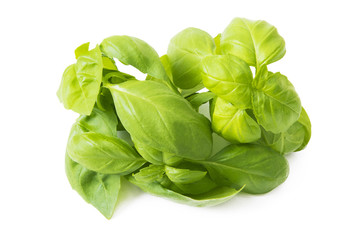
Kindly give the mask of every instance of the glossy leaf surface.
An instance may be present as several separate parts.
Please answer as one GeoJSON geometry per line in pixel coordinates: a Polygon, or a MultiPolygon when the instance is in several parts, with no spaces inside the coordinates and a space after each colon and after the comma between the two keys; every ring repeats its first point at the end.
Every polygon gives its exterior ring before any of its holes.
{"type": "Polygon", "coordinates": [[[200,64],[201,60],[204,56],[215,54],[215,43],[212,37],[206,32],[196,28],[188,28],[175,35],[171,40],[168,49],[167,54],[170,61],[173,77],[173,81],[176,86],[183,89],[187,89],[192,88],[196,86],[202,81],[201,76],[201,68],[200,64]]]}
{"type": "Polygon", "coordinates": [[[212,115],[212,129],[227,140],[234,143],[247,143],[255,141],[259,139],[261,135],[261,130],[259,126],[256,121],[249,116],[245,109],[238,108],[229,102],[217,96],[216,101],[211,102],[213,106],[212,115]]]}
{"type": "Polygon", "coordinates": [[[87,169],[79,164],[75,162],[66,154],[65,161],[65,166],[66,174],[70,184],[74,190],[78,192],[81,197],[87,202],[91,204],[101,212],[106,218],[110,219],[112,216],[115,209],[118,198],[121,185],[121,179],[119,175],[108,175],[95,172],[87,169]]]}
{"type": "Polygon", "coordinates": [[[207,169],[212,179],[219,184],[224,184],[231,187],[239,188],[244,185],[246,185],[243,191],[251,193],[265,193],[270,191],[285,181],[288,175],[289,167],[286,159],[280,154],[268,147],[259,145],[248,145],[231,145],[225,148],[210,159],[206,161],[201,162],[207,169]]]}
{"type": "Polygon", "coordinates": [[[141,167],[146,162],[134,150],[129,144],[120,138],[108,136],[104,134],[91,132],[77,134],[70,138],[68,143],[67,150],[68,153],[71,158],[85,167],[96,172],[107,174],[118,174],[125,175],[131,173],[141,167]]]}
{"type": "Polygon", "coordinates": [[[209,206],[213,206],[225,202],[229,200],[242,190],[241,189],[237,190],[232,188],[226,187],[217,187],[210,191],[203,194],[193,195],[184,195],[168,189],[162,186],[159,182],[155,182],[149,183],[138,181],[133,177],[129,177],[128,180],[132,183],[140,188],[144,191],[156,196],[162,197],[181,203],[199,207],[209,206]]]}
{"type": "Polygon", "coordinates": [[[299,118],[301,111],[301,104],[300,99],[296,92],[294,87],[287,78],[279,73],[275,73],[268,72],[266,68],[262,68],[256,76],[253,82],[254,90],[252,97],[253,108],[254,114],[259,124],[263,126],[265,130],[275,133],[279,133],[287,130],[299,118]]]}
{"type": "Polygon", "coordinates": [[[221,45],[221,50],[223,54],[232,54],[242,59],[251,66],[261,67],[263,65],[267,65],[281,59],[285,54],[285,41],[278,33],[276,28],[263,20],[254,21],[243,18],[234,18],[222,33],[220,41],[221,45]]]}
{"type": "Polygon", "coordinates": [[[58,99],[64,104],[65,109],[70,109],[80,114],[89,115],[94,107],[100,88],[103,66],[101,52],[98,46],[91,51],[85,52],[83,48],[79,53],[76,64],[71,65],[65,69],[60,86],[57,92],[58,99]]]}
{"type": "Polygon", "coordinates": [[[107,86],[112,93],[117,113],[123,125],[132,137],[144,144],[163,152],[170,153],[180,157],[190,158],[199,160],[207,158],[211,154],[212,143],[210,123],[205,117],[195,111],[189,103],[179,95],[173,92],[168,88],[162,84],[151,81],[128,81],[121,84],[107,86]]]}
{"type": "Polygon", "coordinates": [[[241,108],[251,108],[251,100],[252,88],[251,84],[253,79],[252,73],[249,66],[244,61],[237,57],[232,55],[216,55],[214,56],[208,56],[202,59],[202,78],[205,87],[218,96],[241,108]]]}

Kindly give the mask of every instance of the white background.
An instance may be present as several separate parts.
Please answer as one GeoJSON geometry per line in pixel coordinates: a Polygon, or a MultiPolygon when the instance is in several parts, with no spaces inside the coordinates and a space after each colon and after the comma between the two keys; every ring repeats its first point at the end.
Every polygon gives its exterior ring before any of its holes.
{"type": "Polygon", "coordinates": [[[221,239],[360,239],[359,227],[360,223],[360,159],[359,155],[360,143],[360,96],[359,84],[360,28],[359,8],[354,1],[225,1],[153,1],[1,1],[0,6],[0,82],[1,123],[0,188],[0,239],[221,239]],[[167,45],[172,36],[187,27],[199,27],[214,36],[223,30],[233,17],[244,17],[252,19],[263,19],[276,26],[280,34],[285,37],[287,52],[284,58],[270,67],[271,71],[280,71],[292,81],[312,121],[313,131],[312,138],[306,150],[289,156],[290,174],[286,182],[269,194],[254,196],[241,193],[231,201],[217,207],[197,208],[179,204],[146,194],[128,184],[124,184],[120,203],[112,219],[107,221],[95,208],[85,202],[69,185],[64,170],[64,153],[69,129],[78,115],[64,109],[57,99],[56,94],[64,68],[75,61],[73,50],[80,44],[90,41],[93,46],[108,36],[126,34],[143,39],[155,48],[160,55],[166,53],[167,45]]]}

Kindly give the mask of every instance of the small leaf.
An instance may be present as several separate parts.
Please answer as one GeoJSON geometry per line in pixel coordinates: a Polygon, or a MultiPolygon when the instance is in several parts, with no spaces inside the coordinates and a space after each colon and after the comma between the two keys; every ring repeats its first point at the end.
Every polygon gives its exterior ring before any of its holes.
{"type": "Polygon", "coordinates": [[[276,28],[263,20],[254,21],[243,18],[235,18],[227,27],[222,34],[220,40],[222,54],[232,54],[244,60],[249,65],[259,68],[263,65],[267,65],[281,59],[285,54],[285,41],[278,33],[276,28]]]}
{"type": "Polygon", "coordinates": [[[202,171],[186,169],[176,168],[168,166],[165,166],[165,170],[166,174],[172,182],[176,183],[187,184],[191,183],[196,182],[204,178],[207,173],[206,171],[202,171]]]}
{"type": "Polygon", "coordinates": [[[85,115],[90,115],[95,104],[100,88],[102,77],[102,71],[103,69],[101,52],[98,46],[84,54],[83,49],[77,51],[79,55],[76,63],[69,66],[64,72],[60,86],[57,92],[58,99],[64,104],[65,109],[70,109],[78,113],[85,115]]]}
{"type": "Polygon", "coordinates": [[[248,114],[245,109],[238,108],[234,106],[229,102],[226,101],[219,97],[217,97],[215,102],[214,100],[211,105],[214,106],[212,112],[212,129],[217,133],[227,140],[234,143],[246,143],[253,142],[260,138],[261,132],[259,125],[248,114]]]}

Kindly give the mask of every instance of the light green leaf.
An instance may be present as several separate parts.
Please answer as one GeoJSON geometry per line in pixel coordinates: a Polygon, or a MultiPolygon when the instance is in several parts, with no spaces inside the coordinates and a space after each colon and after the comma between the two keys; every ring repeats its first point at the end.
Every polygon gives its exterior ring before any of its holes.
{"type": "Polygon", "coordinates": [[[304,131],[305,129],[305,134],[303,142],[301,146],[297,149],[294,151],[300,151],[305,148],[310,140],[311,136],[311,123],[308,115],[304,108],[303,107],[299,118],[298,121],[303,127],[304,131]]]}
{"type": "Polygon", "coordinates": [[[116,58],[122,63],[126,65],[131,65],[133,66],[142,72],[147,74],[153,77],[153,79],[161,82],[167,84],[171,88],[173,88],[172,84],[164,68],[156,51],[148,44],[142,40],[137,38],[123,35],[124,36],[114,36],[104,39],[100,46],[102,52],[107,56],[111,58],[116,58]]]}
{"type": "Polygon", "coordinates": [[[78,113],[85,115],[89,115],[94,107],[100,88],[103,66],[101,52],[98,46],[84,54],[83,49],[78,51],[78,56],[76,64],[70,65],[64,72],[60,86],[57,92],[58,99],[64,104],[65,109],[70,109],[78,113]]]}
{"type": "Polygon", "coordinates": [[[246,184],[244,191],[250,193],[265,193],[270,191],[285,181],[288,175],[289,167],[286,159],[280,154],[268,147],[259,145],[253,145],[248,144],[244,145],[231,145],[225,148],[210,159],[206,161],[199,162],[204,165],[208,171],[212,179],[217,183],[221,185],[225,185],[230,187],[237,188],[241,187],[246,184]]]}
{"type": "Polygon", "coordinates": [[[131,173],[141,167],[145,162],[133,149],[129,144],[120,138],[108,136],[100,133],[88,132],[85,133],[77,134],[69,138],[67,149],[69,156],[74,160],[90,170],[106,174],[118,174],[125,175],[131,173]]]}
{"type": "Polygon", "coordinates": [[[214,108],[212,112],[212,129],[217,133],[227,140],[234,143],[246,143],[253,142],[260,138],[261,132],[259,125],[248,114],[245,109],[238,108],[226,101],[219,97],[217,97],[215,102],[214,100],[211,105],[214,105],[214,108]]]}
{"type": "Polygon", "coordinates": [[[165,173],[164,168],[164,166],[154,165],[152,164],[148,166],[141,169],[140,170],[140,171],[132,175],[136,180],[137,181],[150,183],[156,181],[158,181],[162,179],[165,173]]]}
{"type": "Polygon", "coordinates": [[[187,184],[191,183],[196,182],[204,178],[207,173],[206,171],[202,171],[186,169],[176,168],[168,166],[165,166],[165,170],[166,174],[172,182],[177,183],[183,184],[187,184]]]}
{"type": "Polygon", "coordinates": [[[275,73],[268,72],[266,68],[262,68],[257,74],[253,82],[254,89],[252,97],[253,108],[254,114],[258,122],[266,131],[270,131],[274,133],[278,133],[286,131],[299,117],[301,112],[301,104],[300,99],[293,86],[287,78],[279,73],[275,73]]]}
{"type": "Polygon", "coordinates": [[[243,109],[247,108],[251,108],[251,100],[252,88],[251,84],[253,79],[252,73],[249,66],[242,60],[236,56],[228,55],[217,55],[213,56],[208,56],[202,59],[202,78],[205,87],[220,97],[243,109]]]}
{"type": "Polygon", "coordinates": [[[214,39],[215,44],[216,48],[215,52],[217,55],[221,55],[222,53],[221,54],[221,49],[220,44],[221,34],[218,34],[214,39]]]}
{"type": "Polygon", "coordinates": [[[78,133],[87,132],[94,132],[101,133],[106,135],[115,137],[117,136],[117,132],[116,130],[118,122],[117,117],[115,111],[107,110],[108,111],[103,111],[96,107],[95,106],[92,112],[89,116],[83,115],[82,115],[77,119],[75,124],[73,125],[79,125],[83,130],[84,131],[78,133]]]}
{"type": "Polygon", "coordinates": [[[196,93],[186,98],[186,100],[188,100],[195,110],[198,111],[199,107],[204,104],[208,102],[216,96],[214,93],[210,92],[203,92],[201,93],[196,93]]]}
{"type": "Polygon", "coordinates": [[[213,38],[206,32],[196,28],[188,28],[175,35],[171,40],[168,49],[167,54],[170,61],[173,77],[173,81],[176,86],[183,89],[189,89],[194,87],[198,85],[202,81],[201,76],[201,71],[200,64],[201,60],[204,56],[211,55],[215,54],[215,43],[213,38]]]}
{"type": "Polygon", "coordinates": [[[163,152],[173,154],[179,157],[190,158],[197,160],[205,159],[211,154],[212,143],[210,123],[205,117],[195,111],[189,103],[179,95],[175,93],[165,86],[159,83],[151,81],[128,81],[120,84],[108,84],[107,86],[112,93],[117,113],[123,125],[133,138],[146,145],[163,152]]]}
{"type": "Polygon", "coordinates": [[[276,28],[263,20],[254,21],[243,18],[235,18],[227,27],[222,34],[220,40],[222,54],[232,54],[242,59],[251,66],[255,66],[259,68],[263,65],[267,65],[281,59],[285,54],[285,41],[278,33],[276,28]]]}
{"type": "Polygon", "coordinates": [[[201,207],[208,206],[214,206],[229,200],[242,190],[242,189],[237,190],[232,188],[226,187],[217,187],[208,192],[203,194],[193,195],[189,195],[187,196],[168,189],[164,187],[158,182],[154,182],[150,183],[138,181],[133,177],[129,177],[128,180],[132,183],[140,188],[144,191],[156,196],[162,197],[181,203],[193,206],[201,207]]]}
{"type": "Polygon", "coordinates": [[[111,218],[115,209],[118,198],[121,185],[121,179],[119,175],[107,175],[88,170],[86,168],[75,162],[66,154],[65,159],[65,164],[66,174],[70,184],[74,190],[78,192],[81,197],[87,202],[91,204],[101,212],[107,219],[111,218]]]}
{"type": "Polygon", "coordinates": [[[172,165],[176,164],[179,162],[184,158],[180,157],[179,157],[174,154],[170,153],[163,152],[161,151],[144,144],[140,141],[137,140],[133,138],[134,143],[136,149],[145,160],[153,164],[158,165],[165,165],[163,164],[172,165]]]}
{"type": "Polygon", "coordinates": [[[271,132],[267,131],[262,128],[262,136],[258,143],[266,145],[272,148],[282,154],[288,153],[301,150],[306,146],[310,139],[311,135],[311,124],[307,114],[304,108],[302,109],[299,120],[294,123],[287,131],[278,134],[274,134],[271,132]]]}
{"type": "Polygon", "coordinates": [[[89,52],[89,48],[90,42],[86,42],[88,43],[85,43],[81,45],[75,49],[75,58],[78,59],[81,55],[85,55],[89,52]]]}

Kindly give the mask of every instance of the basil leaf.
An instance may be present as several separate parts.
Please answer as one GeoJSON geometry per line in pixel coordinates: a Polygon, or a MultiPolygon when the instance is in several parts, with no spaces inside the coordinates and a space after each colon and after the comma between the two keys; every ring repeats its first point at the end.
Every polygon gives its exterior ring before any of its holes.
{"type": "Polygon", "coordinates": [[[161,165],[165,164],[170,165],[175,165],[183,159],[182,157],[179,157],[174,154],[170,153],[163,152],[144,144],[140,141],[137,140],[133,138],[134,143],[136,149],[145,160],[153,164],[157,165],[161,165]]]}
{"type": "Polygon", "coordinates": [[[148,166],[141,169],[140,170],[140,171],[132,175],[136,180],[137,181],[150,183],[156,181],[160,181],[163,177],[165,173],[164,168],[164,166],[154,165],[152,164],[148,166]]]}
{"type": "Polygon", "coordinates": [[[106,174],[118,174],[125,175],[131,173],[141,167],[145,162],[133,149],[129,144],[120,138],[108,136],[100,133],[88,132],[86,133],[76,134],[69,139],[67,150],[70,157],[75,161],[79,163],[83,166],[93,171],[106,174]]]}
{"type": "Polygon", "coordinates": [[[160,151],[173,154],[179,157],[190,158],[197,160],[206,159],[211,153],[212,144],[211,131],[209,120],[195,111],[189,103],[179,95],[175,93],[162,84],[151,81],[128,81],[123,83],[115,85],[109,84],[107,86],[112,93],[117,113],[123,125],[133,138],[148,146],[160,151]]]}
{"type": "Polygon", "coordinates": [[[142,189],[144,191],[156,196],[162,197],[181,203],[199,207],[210,206],[214,206],[229,200],[242,190],[242,189],[237,190],[232,188],[226,187],[217,187],[205,193],[196,195],[191,195],[187,196],[168,189],[164,187],[158,182],[147,183],[147,182],[138,181],[132,176],[127,178],[130,182],[142,189]]]}
{"type": "Polygon", "coordinates": [[[254,114],[259,124],[264,127],[265,130],[275,133],[279,133],[287,130],[299,118],[301,111],[301,104],[300,99],[295,90],[294,87],[287,78],[279,73],[275,73],[268,72],[264,66],[257,74],[253,82],[254,89],[252,97],[253,108],[254,114]]]}
{"type": "Polygon", "coordinates": [[[213,38],[206,32],[196,28],[187,28],[179,33],[171,39],[168,49],[167,54],[171,64],[171,68],[173,77],[173,81],[176,86],[183,89],[188,89],[193,88],[198,85],[202,81],[201,76],[201,71],[200,64],[202,57],[209,55],[215,54],[215,44],[213,38]]]}
{"type": "Polygon", "coordinates": [[[303,107],[300,116],[298,120],[298,123],[302,125],[305,132],[305,134],[303,142],[299,148],[294,151],[300,151],[306,147],[311,137],[311,123],[308,115],[304,108],[303,107]]]}
{"type": "Polygon", "coordinates": [[[210,92],[204,92],[200,93],[196,93],[186,98],[190,103],[197,112],[199,108],[199,107],[204,104],[208,102],[216,96],[214,93],[210,92]]]}
{"type": "Polygon", "coordinates": [[[255,141],[259,139],[261,135],[261,130],[259,126],[256,121],[251,118],[248,114],[245,109],[238,108],[234,106],[229,102],[226,101],[219,97],[210,104],[213,106],[212,115],[212,127],[213,131],[217,133],[224,138],[229,141],[235,143],[249,143],[255,141]]]}
{"type": "Polygon", "coordinates": [[[198,181],[205,177],[205,176],[207,173],[206,171],[202,171],[186,169],[176,168],[168,166],[165,166],[165,172],[166,174],[172,182],[176,183],[185,184],[193,183],[198,181]]]}
{"type": "Polygon", "coordinates": [[[285,54],[285,41],[278,33],[276,28],[263,20],[253,21],[243,18],[234,18],[222,33],[220,41],[222,54],[232,54],[244,60],[249,65],[259,68],[263,65],[267,65],[281,59],[285,54]]]}
{"type": "Polygon", "coordinates": [[[204,86],[211,91],[220,97],[230,102],[236,106],[242,108],[251,108],[251,100],[252,88],[251,84],[253,80],[252,73],[249,66],[242,60],[236,56],[228,55],[218,55],[214,56],[208,56],[202,59],[202,75],[204,86]]]}
{"type": "Polygon", "coordinates": [[[262,128],[262,136],[258,143],[268,146],[282,154],[291,153],[289,152],[299,151],[303,149],[307,144],[310,138],[311,132],[311,124],[309,119],[304,109],[302,107],[302,111],[299,120],[294,123],[287,131],[279,133],[280,134],[275,134],[266,130],[262,128]]]}
{"type": "Polygon", "coordinates": [[[166,84],[171,88],[173,88],[172,84],[164,68],[156,51],[148,44],[142,40],[137,38],[123,35],[124,36],[114,36],[107,38],[103,40],[100,46],[102,52],[107,56],[111,58],[116,58],[122,63],[126,65],[132,65],[140,71],[149,75],[155,80],[162,82],[166,84]]]}
{"type": "Polygon", "coordinates": [[[102,77],[103,64],[102,63],[102,56],[98,46],[92,50],[85,53],[83,47],[78,52],[76,64],[71,65],[65,69],[60,86],[57,92],[57,95],[59,99],[63,104],[66,109],[70,109],[78,113],[85,115],[90,115],[95,104],[100,88],[102,77]]]}
{"type": "Polygon", "coordinates": [[[117,117],[115,112],[110,110],[106,111],[103,111],[96,107],[95,106],[92,112],[89,116],[83,115],[82,115],[77,119],[75,124],[73,125],[78,125],[84,130],[81,132],[96,132],[115,137],[117,136],[117,132],[116,130],[118,122],[117,117]]]}
{"type": "Polygon", "coordinates": [[[81,197],[87,202],[91,204],[101,212],[107,219],[111,218],[114,212],[118,198],[121,185],[121,179],[119,175],[107,175],[91,171],[82,166],[71,159],[67,153],[65,159],[65,166],[66,174],[70,184],[74,190],[78,192],[81,197]]]}
{"type": "Polygon", "coordinates": [[[247,144],[248,145],[230,145],[225,148],[207,161],[199,162],[205,166],[213,180],[220,185],[224,185],[235,188],[239,188],[246,185],[243,191],[256,194],[269,192],[270,191],[285,181],[288,175],[289,169],[287,160],[280,154],[268,147],[264,146],[247,144]]]}

